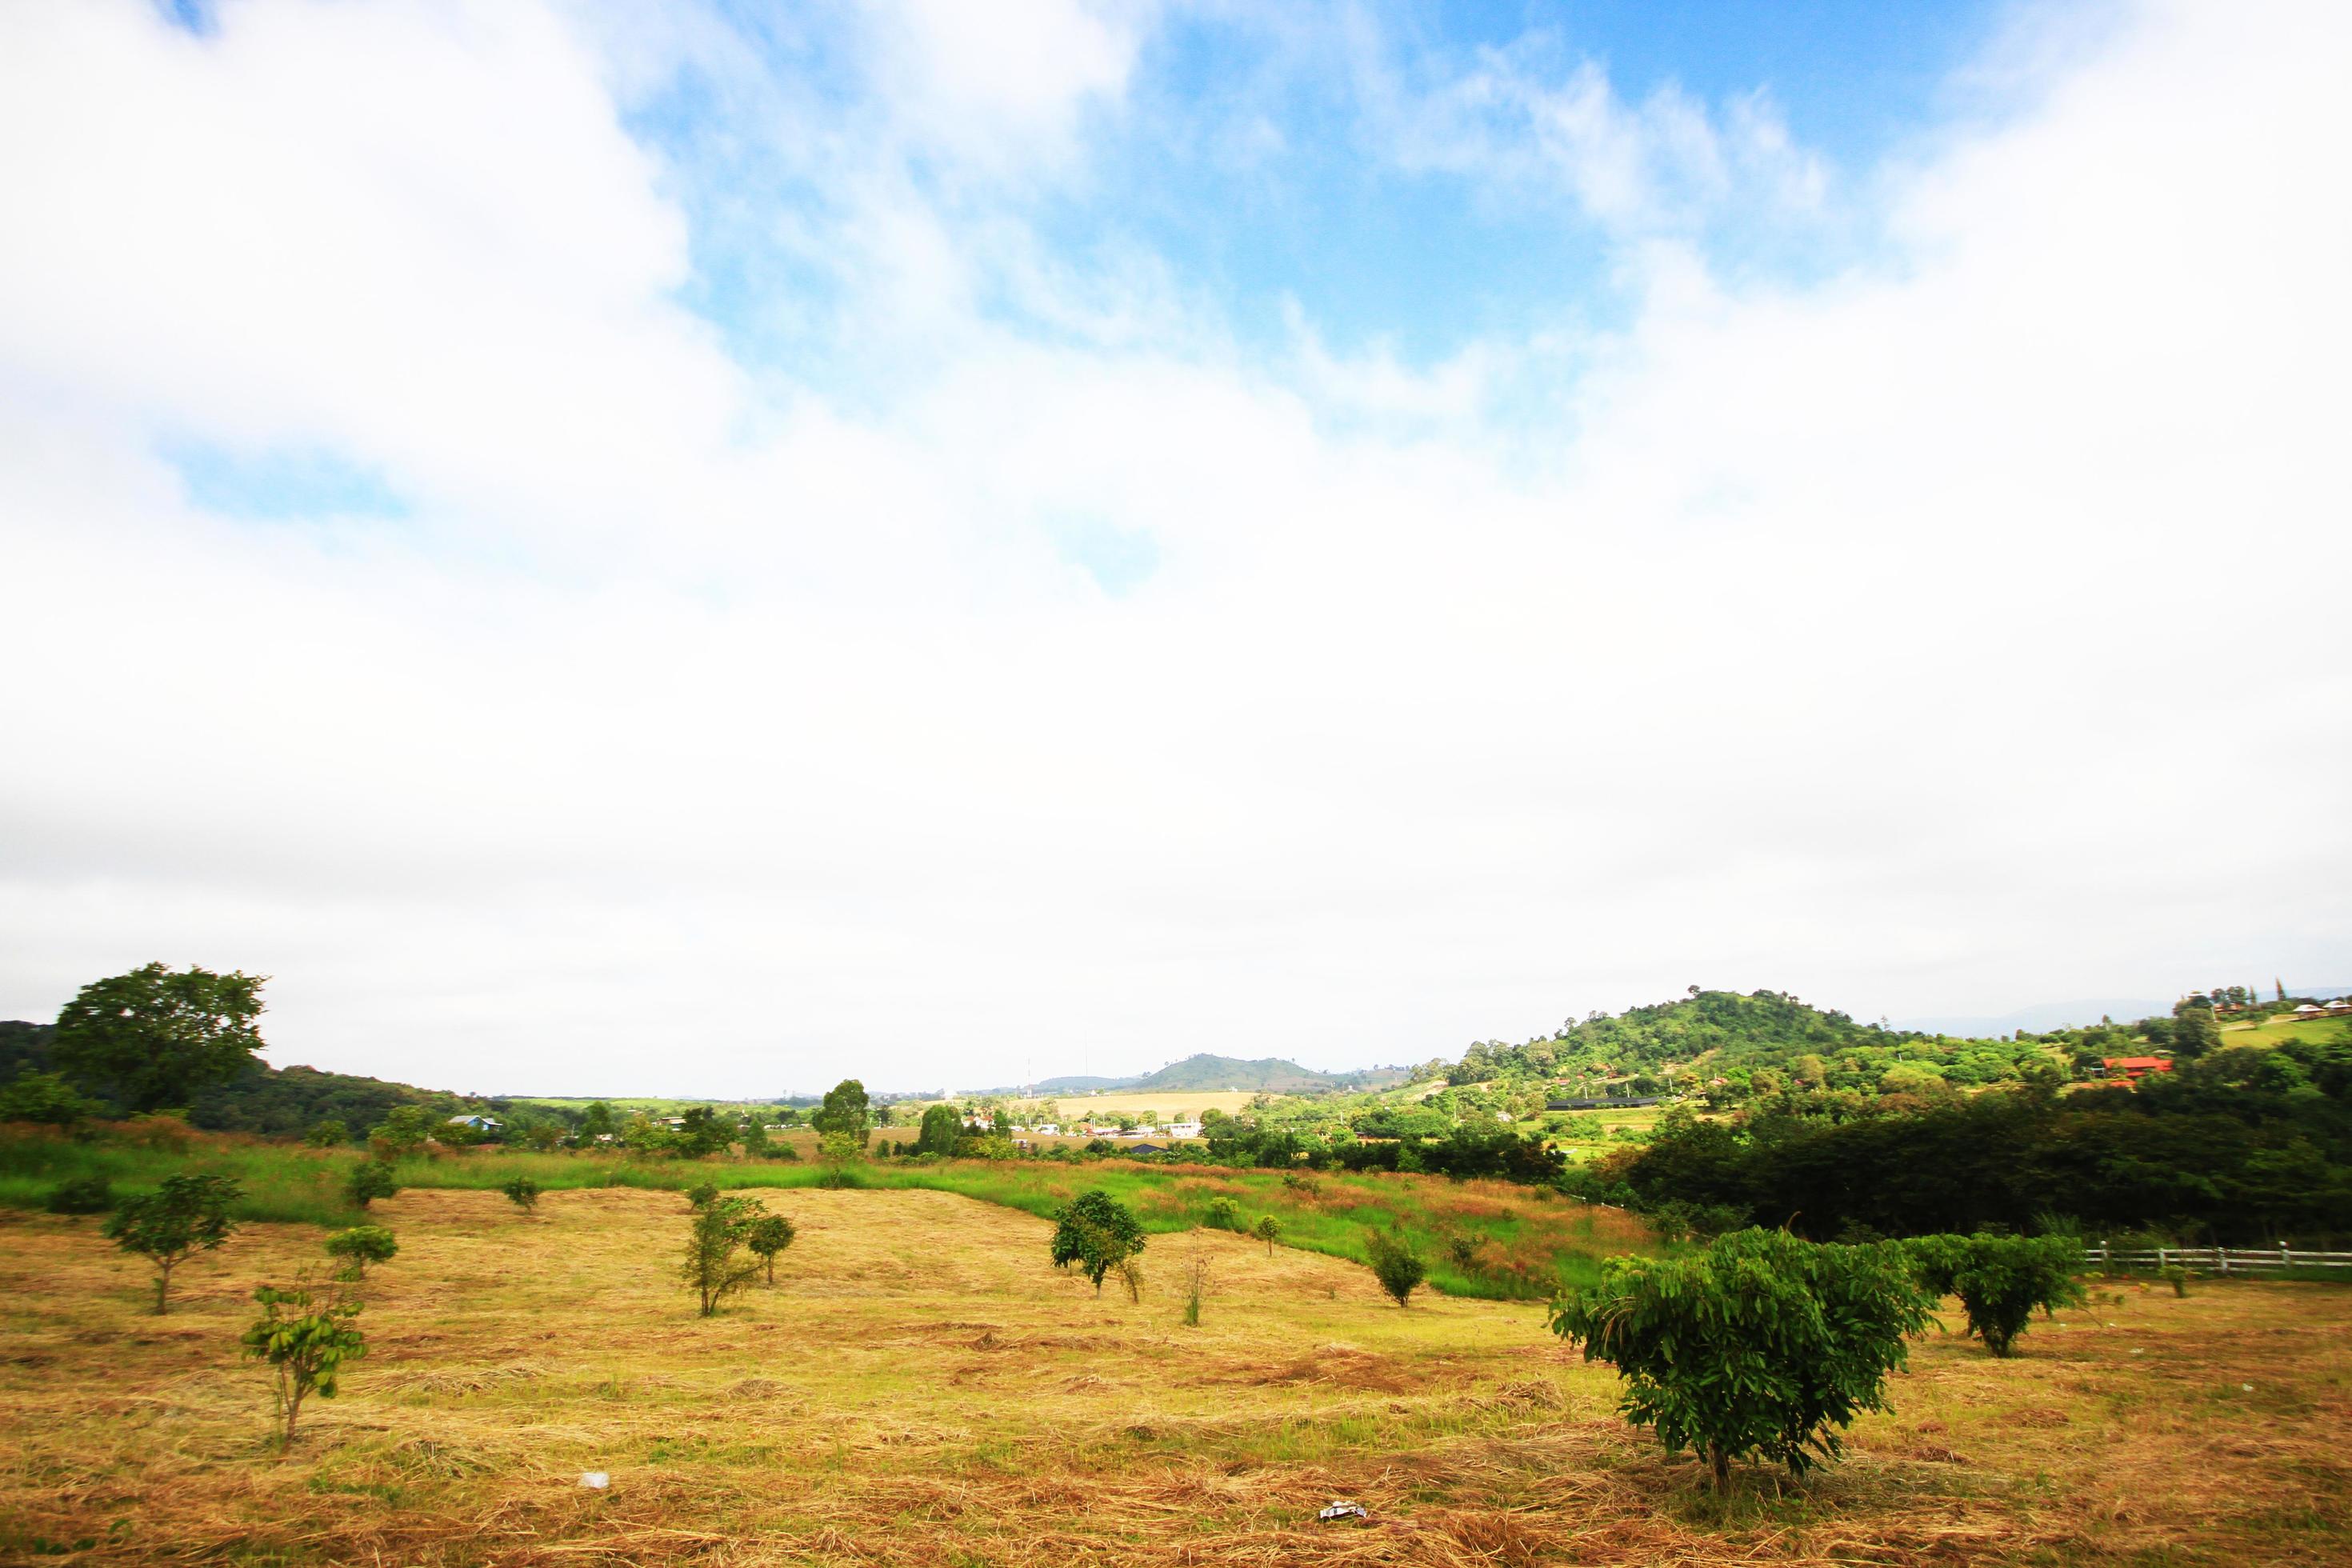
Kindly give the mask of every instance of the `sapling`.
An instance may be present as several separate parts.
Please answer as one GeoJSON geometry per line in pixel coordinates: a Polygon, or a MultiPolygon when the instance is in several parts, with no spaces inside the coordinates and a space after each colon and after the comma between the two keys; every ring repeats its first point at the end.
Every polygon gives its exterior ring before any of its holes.
{"type": "Polygon", "coordinates": [[[1411,1294],[1425,1279],[1426,1267],[1417,1249],[1401,1234],[1392,1235],[1377,1230],[1366,1231],[1366,1247],[1370,1268],[1385,1291],[1402,1308],[1407,1307],[1411,1294]]]}
{"type": "Polygon", "coordinates": [[[1253,1234],[1265,1245],[1269,1259],[1273,1256],[1274,1248],[1284,1228],[1279,1219],[1271,1215],[1262,1216],[1254,1228],[1253,1234]]]}
{"type": "Polygon", "coordinates": [[[331,1257],[344,1260],[353,1279],[364,1279],[367,1264],[387,1262],[398,1252],[398,1244],[390,1229],[376,1226],[360,1226],[348,1228],[328,1237],[324,1243],[324,1250],[331,1257]]]}
{"type": "Polygon", "coordinates": [[[686,1282],[698,1292],[701,1317],[715,1316],[723,1299],[749,1283],[761,1269],[759,1262],[739,1258],[750,1228],[764,1212],[756,1199],[715,1197],[696,1208],[690,1216],[688,1242],[681,1272],[686,1282]]]}
{"type": "Polygon", "coordinates": [[[528,1211],[534,1209],[541,1190],[540,1184],[527,1175],[518,1175],[504,1184],[499,1190],[516,1205],[528,1211]]]}
{"type": "Polygon", "coordinates": [[[175,1267],[198,1252],[217,1248],[236,1228],[227,1215],[228,1206],[243,1194],[238,1184],[229,1178],[209,1175],[173,1175],[165,1178],[157,1192],[123,1200],[106,1224],[102,1232],[123,1250],[145,1256],[156,1266],[154,1313],[165,1314],[170,1277],[175,1267]]]}
{"type": "Polygon", "coordinates": [[[745,1242],[750,1250],[762,1260],[765,1266],[766,1284],[774,1285],[775,1256],[791,1245],[796,1234],[793,1222],[787,1216],[763,1214],[752,1220],[745,1232],[745,1242]]]}
{"type": "Polygon", "coordinates": [[[274,1390],[281,1448],[291,1445],[301,1405],[313,1393],[328,1400],[336,1397],[342,1363],[365,1356],[363,1337],[352,1322],[362,1305],[332,1288],[315,1293],[307,1279],[299,1278],[291,1289],[261,1286],[254,1294],[264,1313],[245,1330],[241,1340],[246,1356],[268,1361],[275,1372],[274,1390]]]}

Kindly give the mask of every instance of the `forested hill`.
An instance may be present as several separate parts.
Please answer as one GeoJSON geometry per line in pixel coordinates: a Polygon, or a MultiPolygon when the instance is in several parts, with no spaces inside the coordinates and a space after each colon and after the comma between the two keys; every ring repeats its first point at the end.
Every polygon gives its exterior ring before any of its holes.
{"type": "Polygon", "coordinates": [[[1330,1089],[1339,1084],[1339,1079],[1276,1058],[1248,1060],[1203,1053],[1185,1058],[1136,1080],[1134,1088],[1141,1091],[1176,1090],[1206,1091],[1227,1089],[1276,1093],[1299,1093],[1330,1089]]]}
{"type": "MultiPolygon", "coordinates": [[[[279,1068],[257,1062],[231,1081],[198,1090],[188,1108],[191,1123],[208,1130],[275,1134],[300,1133],[325,1119],[339,1119],[354,1131],[375,1125],[397,1106],[415,1105],[441,1115],[482,1109],[506,1110],[508,1101],[475,1100],[404,1084],[297,1066],[279,1068]]],[[[0,1021],[0,1083],[20,1073],[51,1070],[50,1049],[55,1031],[53,1025],[0,1021]]],[[[84,1085],[85,1092],[102,1094],[103,1085],[84,1085]]]]}
{"type": "Polygon", "coordinates": [[[1557,1079],[1664,1077],[1660,1068],[1685,1069],[1703,1060],[1715,1071],[1763,1068],[1786,1069],[1806,1058],[1884,1068],[1901,1060],[1931,1060],[1960,1068],[1959,1079],[1987,1080],[2002,1076],[2021,1047],[2001,1041],[1958,1041],[1859,1024],[1843,1012],[1819,1009],[1784,994],[1701,991],[1672,1002],[1635,1007],[1615,1016],[1596,1015],[1565,1025],[1554,1036],[1515,1046],[1491,1041],[1474,1045],[1444,1075],[1456,1084],[1520,1077],[1557,1079]]]}

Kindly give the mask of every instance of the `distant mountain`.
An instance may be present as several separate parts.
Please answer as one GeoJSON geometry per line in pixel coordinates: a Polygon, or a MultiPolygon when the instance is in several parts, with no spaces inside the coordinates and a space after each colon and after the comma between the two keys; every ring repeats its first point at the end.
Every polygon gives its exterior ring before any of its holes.
{"type": "Polygon", "coordinates": [[[2172,1001],[2108,998],[2039,1004],[2000,1016],[1939,1016],[1895,1020],[1891,1026],[1900,1029],[1971,1038],[2004,1037],[2019,1030],[2040,1035],[2062,1027],[2096,1026],[2104,1016],[2122,1024],[2150,1016],[2169,1016],[2173,1005],[2172,1001]]]}
{"type": "MultiPolygon", "coordinates": [[[[1043,1079],[1033,1086],[1038,1095],[1048,1095],[1118,1089],[1133,1086],[1141,1080],[1136,1078],[1118,1079],[1071,1075],[1043,1079]]],[[[1016,1092],[1009,1089],[998,1092],[1016,1092]]]]}
{"type": "Polygon", "coordinates": [[[1182,1090],[1234,1090],[1274,1093],[1300,1093],[1328,1090],[1340,1084],[1337,1077],[1306,1068],[1280,1058],[1247,1060],[1203,1053],[1190,1057],[1134,1081],[1133,1089],[1139,1091],[1182,1090]]]}

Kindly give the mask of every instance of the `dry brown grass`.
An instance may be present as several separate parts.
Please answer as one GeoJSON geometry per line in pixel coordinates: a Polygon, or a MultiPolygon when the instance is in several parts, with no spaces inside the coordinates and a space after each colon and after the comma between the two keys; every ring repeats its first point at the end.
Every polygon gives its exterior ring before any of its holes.
{"type": "Polygon", "coordinates": [[[268,1451],[263,1376],[233,1353],[251,1285],[316,1254],[316,1231],[258,1226],[186,1270],[173,1317],[142,1316],[143,1276],[81,1222],[0,1214],[0,1559],[89,1542],[58,1561],[457,1563],[852,1563],[1428,1564],[1855,1563],[2312,1563],[2346,1562],[2352,1292],[2305,1285],[2213,1286],[2184,1300],[2136,1290],[2033,1330],[2011,1363],[1953,1338],[1923,1342],[1893,1415],[1861,1426],[1850,1463],[1800,1489],[1754,1476],[1727,1509],[1613,1415],[1614,1377],[1565,1355],[1531,1306],[1427,1299],[1401,1312],[1353,1266],[1220,1234],[1153,1237],[1140,1306],[1046,1268],[1044,1221],[938,1192],[790,1192],[772,1199],[801,1226],[773,1289],[754,1289],[726,1317],[702,1321],[672,1273],[685,1208],[676,1194],[615,1189],[551,1193],[527,1216],[495,1193],[416,1190],[379,1206],[404,1251],[369,1279],[371,1352],[287,1458],[268,1451]],[[1197,1331],[1180,1326],[1175,1273],[1194,1248],[1213,1254],[1217,1286],[1197,1331]],[[1370,1526],[1318,1526],[1314,1510],[1338,1496],[1365,1502],[1370,1526]],[[611,1471],[609,1493],[578,1487],[584,1469],[611,1471]]]}

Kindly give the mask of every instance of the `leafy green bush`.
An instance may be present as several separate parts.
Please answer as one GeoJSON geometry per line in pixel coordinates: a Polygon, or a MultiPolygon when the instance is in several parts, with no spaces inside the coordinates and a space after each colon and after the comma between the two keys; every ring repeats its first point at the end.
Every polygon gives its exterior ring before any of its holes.
{"type": "Polygon", "coordinates": [[[80,1122],[92,1109],[62,1076],[55,1073],[25,1071],[0,1089],[0,1122],[26,1122],[70,1128],[80,1122]]]}
{"type": "Polygon", "coordinates": [[[1102,1190],[1095,1188],[1055,1211],[1056,1228],[1051,1242],[1051,1259],[1056,1268],[1076,1262],[1099,1293],[1104,1275],[1139,1254],[1145,1247],[1141,1226],[1133,1212],[1102,1190]]]}
{"type": "Polygon", "coordinates": [[[1220,1195],[1212,1199],[1206,1208],[1203,1222],[1207,1227],[1243,1233],[1246,1228],[1240,1206],[1232,1196],[1220,1195]]]}
{"type": "Polygon", "coordinates": [[[156,1266],[154,1313],[166,1313],[169,1279],[175,1267],[198,1252],[217,1248],[236,1228],[228,1216],[229,1206],[242,1194],[239,1185],[229,1178],[209,1175],[173,1175],[165,1177],[157,1192],[123,1200],[104,1226],[104,1234],[124,1250],[147,1257],[156,1266]]]}
{"type": "Polygon", "coordinates": [[[106,1212],[114,1205],[114,1198],[110,1184],[104,1177],[90,1176],[68,1179],[50,1190],[47,1202],[47,1212],[61,1215],[88,1215],[106,1212]]]}
{"type": "Polygon", "coordinates": [[[748,1248],[764,1262],[767,1284],[774,1284],[774,1263],[776,1255],[790,1246],[795,1237],[796,1230],[792,1221],[786,1216],[775,1215],[761,1215],[751,1221],[744,1234],[748,1248]]]}
{"type": "Polygon", "coordinates": [[[1393,1298],[1401,1308],[1408,1306],[1410,1295],[1426,1278],[1426,1266],[1419,1251],[1403,1234],[1368,1230],[1365,1242],[1370,1266],[1384,1290],[1393,1298]]]}
{"type": "Polygon", "coordinates": [[[1273,1254],[1274,1247],[1281,1234],[1283,1228],[1280,1219],[1268,1214],[1258,1220],[1252,1234],[1265,1244],[1269,1259],[1273,1254]]]}
{"type": "Polygon", "coordinates": [[[1733,1459],[1753,1456],[1786,1465],[1798,1475],[1842,1452],[1841,1432],[1863,1411],[1884,1409],[1885,1375],[1906,1363],[1906,1336],[1926,1326],[1930,1302],[1902,1252],[1894,1247],[1813,1244],[1778,1231],[1751,1229],[1719,1237],[1697,1257],[1609,1259],[1598,1286],[1569,1289],[1552,1307],[1551,1327],[1566,1340],[1582,1344],[1586,1360],[1612,1362],[1626,1383],[1621,1411],[1633,1424],[1654,1426],[1669,1452],[1696,1449],[1708,1463],[1716,1490],[1726,1489],[1733,1459]]]}
{"type": "Polygon", "coordinates": [[[1936,1296],[1957,1295],[1967,1317],[1967,1332],[1980,1338],[1995,1357],[2011,1356],[2015,1339],[2027,1328],[2033,1311],[2082,1303],[2085,1296],[2077,1276],[2086,1266],[2079,1238],[2063,1235],[2031,1237],[1941,1235],[1912,1238],[1902,1245],[1912,1259],[1924,1286],[1936,1296]]]}
{"type": "Polygon", "coordinates": [[[345,1184],[345,1194],[355,1205],[364,1210],[376,1199],[395,1196],[401,1189],[391,1164],[382,1159],[361,1162],[353,1167],[345,1184]]]}
{"type": "Polygon", "coordinates": [[[312,1125],[305,1135],[305,1143],[311,1148],[332,1148],[341,1146],[350,1142],[349,1130],[345,1122],[339,1118],[328,1118],[312,1125]]]}
{"type": "Polygon", "coordinates": [[[697,1210],[706,1209],[718,1199],[719,1193],[717,1185],[709,1182],[702,1182],[687,1188],[685,1194],[691,1207],[697,1210]]]}
{"type": "Polygon", "coordinates": [[[386,1262],[397,1253],[398,1246],[393,1233],[385,1227],[375,1226],[360,1226],[347,1228],[328,1237],[322,1246],[329,1256],[345,1260],[355,1278],[363,1278],[367,1264],[386,1262]]]}
{"type": "Polygon", "coordinates": [[[538,1183],[527,1175],[517,1175],[502,1184],[499,1190],[516,1205],[526,1210],[534,1209],[541,1190],[538,1183]]]}

